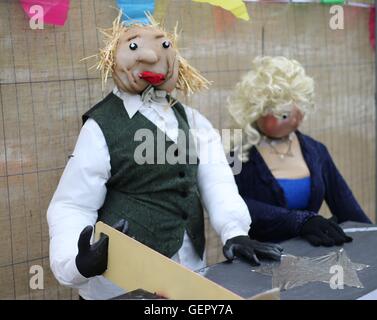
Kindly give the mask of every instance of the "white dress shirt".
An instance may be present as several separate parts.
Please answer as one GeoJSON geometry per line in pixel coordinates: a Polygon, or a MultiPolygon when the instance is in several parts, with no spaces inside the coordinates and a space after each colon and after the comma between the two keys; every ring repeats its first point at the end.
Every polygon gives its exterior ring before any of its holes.
{"type": "MultiPolygon", "coordinates": [[[[106,192],[106,183],[110,176],[110,156],[104,136],[98,124],[92,119],[88,119],[81,129],[74,151],[67,164],[48,209],[47,216],[49,226],[50,242],[50,263],[52,271],[59,282],[64,285],[79,289],[79,294],[86,299],[107,299],[123,294],[124,290],[116,286],[102,276],[93,277],[89,279],[82,276],[77,269],[75,262],[75,258],[78,252],[77,242],[81,231],[88,225],[95,225],[98,217],[98,211],[104,203],[106,192]]],[[[247,235],[251,221],[248,209],[238,192],[231,169],[228,165],[223,149],[220,136],[207,119],[197,111],[184,105],[190,127],[196,130],[195,139],[199,160],[197,181],[203,205],[208,213],[212,225],[224,244],[230,238],[241,235],[247,235]]],[[[178,123],[173,110],[164,103],[159,103],[155,101],[143,102],[140,95],[133,95],[122,92],[115,88],[113,92],[123,100],[124,106],[131,119],[138,111],[151,121],[171,139],[176,142],[178,134],[178,123]]],[[[205,261],[201,260],[196,253],[189,237],[185,233],[182,248],[171,258],[194,271],[205,266],[205,261]]]]}

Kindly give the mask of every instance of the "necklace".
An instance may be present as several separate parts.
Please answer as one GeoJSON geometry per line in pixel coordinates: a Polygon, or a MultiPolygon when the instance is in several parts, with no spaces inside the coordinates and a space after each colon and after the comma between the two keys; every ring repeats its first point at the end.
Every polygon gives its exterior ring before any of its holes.
{"type": "Polygon", "coordinates": [[[291,149],[292,149],[292,145],[293,139],[291,134],[287,137],[282,139],[276,140],[278,139],[271,139],[265,136],[262,136],[262,140],[272,149],[272,153],[273,153],[279,156],[279,158],[283,160],[287,157],[292,157],[294,156],[291,149]],[[279,142],[279,144],[283,143],[287,143],[288,147],[286,152],[280,152],[276,147],[276,146],[279,142]]]}

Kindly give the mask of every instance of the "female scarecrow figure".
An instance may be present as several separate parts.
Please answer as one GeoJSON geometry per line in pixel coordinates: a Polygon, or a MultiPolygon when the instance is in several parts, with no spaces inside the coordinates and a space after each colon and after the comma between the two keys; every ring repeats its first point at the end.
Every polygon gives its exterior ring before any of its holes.
{"type": "Polygon", "coordinates": [[[297,61],[281,57],[257,57],[253,62],[252,68],[236,86],[235,90],[228,103],[228,109],[238,126],[244,129],[243,142],[235,142],[237,157],[243,162],[241,172],[235,177],[239,190],[249,209],[253,221],[250,231],[250,237],[263,241],[281,241],[300,235],[312,244],[325,246],[340,245],[351,240],[335,222],[354,221],[371,223],[360,207],[346,183],[336,167],[326,147],[321,143],[302,133],[298,129],[305,115],[313,110],[314,82],[297,61]],[[328,220],[318,214],[324,199],[335,217],[328,220]]]}

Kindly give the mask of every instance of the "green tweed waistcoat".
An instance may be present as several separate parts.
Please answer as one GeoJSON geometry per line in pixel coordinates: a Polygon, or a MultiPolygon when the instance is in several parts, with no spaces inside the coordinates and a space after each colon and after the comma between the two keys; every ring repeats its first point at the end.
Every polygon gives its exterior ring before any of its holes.
{"type": "Polygon", "coordinates": [[[98,220],[112,225],[124,217],[129,223],[129,230],[128,235],[166,256],[171,257],[181,248],[185,229],[192,242],[198,255],[203,258],[205,244],[203,210],[200,199],[197,183],[198,158],[189,133],[189,126],[184,108],[178,101],[172,107],[179,124],[179,132],[177,144],[172,141],[154,124],[139,112],[130,119],[121,99],[112,93],[83,115],[83,124],[89,118],[94,119],[103,132],[110,153],[111,177],[106,183],[107,191],[105,201],[98,213],[98,220]],[[166,158],[168,154],[173,157],[174,162],[166,158]]]}

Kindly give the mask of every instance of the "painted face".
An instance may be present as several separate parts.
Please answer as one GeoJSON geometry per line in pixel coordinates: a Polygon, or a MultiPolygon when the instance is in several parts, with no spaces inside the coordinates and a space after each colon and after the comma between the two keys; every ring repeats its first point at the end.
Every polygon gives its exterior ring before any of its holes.
{"type": "Polygon", "coordinates": [[[301,123],[303,119],[303,114],[298,108],[294,106],[290,111],[282,111],[278,113],[270,113],[262,117],[257,120],[257,125],[259,129],[262,133],[268,137],[273,138],[281,138],[287,136],[298,128],[301,123]]]}
{"type": "Polygon", "coordinates": [[[155,28],[147,27],[135,27],[128,30],[121,36],[115,57],[115,65],[113,75],[114,82],[121,90],[131,93],[140,93],[145,90],[147,86],[151,84],[158,89],[165,90],[169,92],[175,88],[178,77],[178,67],[177,54],[170,41],[163,32],[155,28]]]}

